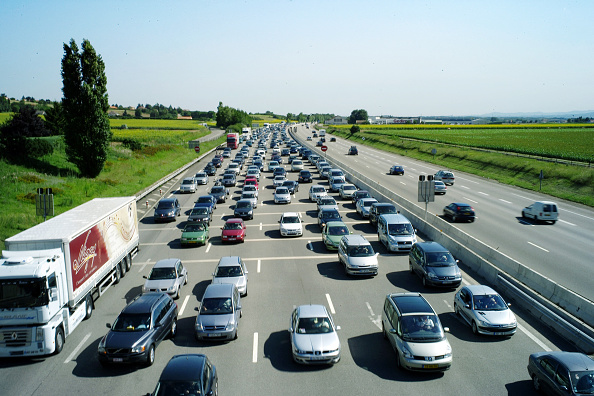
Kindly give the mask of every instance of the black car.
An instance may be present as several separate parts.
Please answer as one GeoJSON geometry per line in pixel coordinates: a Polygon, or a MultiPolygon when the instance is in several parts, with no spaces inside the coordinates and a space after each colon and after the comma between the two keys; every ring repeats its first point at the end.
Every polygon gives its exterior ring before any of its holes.
{"type": "Polygon", "coordinates": [[[286,170],[282,167],[278,166],[280,167],[276,167],[273,172],[273,177],[276,176],[286,176],[286,170]]]}
{"type": "Polygon", "coordinates": [[[369,212],[369,219],[370,223],[376,225],[378,219],[380,215],[387,214],[397,214],[398,212],[395,206],[390,203],[386,203],[376,202],[371,205],[369,212]]]}
{"type": "Polygon", "coordinates": [[[236,184],[236,179],[235,175],[229,174],[225,175],[224,176],[222,182],[223,186],[228,187],[234,187],[236,184]]]}
{"type": "Polygon", "coordinates": [[[213,186],[210,191],[209,194],[215,197],[217,203],[222,203],[226,202],[227,197],[229,194],[229,189],[223,186],[213,186]]]}
{"type": "Polygon", "coordinates": [[[212,176],[216,175],[216,167],[211,163],[208,163],[204,169],[204,173],[205,172],[208,174],[206,175],[212,176]]]}
{"type": "Polygon", "coordinates": [[[283,181],[282,187],[287,187],[289,191],[290,194],[295,194],[299,189],[299,183],[296,181],[292,180],[288,180],[284,182],[283,181]]]}
{"type": "Polygon", "coordinates": [[[330,140],[330,142],[336,142],[336,138],[334,137],[333,136],[330,140]]]}
{"type": "Polygon", "coordinates": [[[454,223],[460,220],[475,222],[475,212],[474,208],[470,205],[465,203],[452,203],[444,207],[443,212],[444,217],[450,217],[454,223]]]}
{"type": "Polygon", "coordinates": [[[158,384],[151,396],[188,395],[218,395],[218,377],[216,368],[204,354],[184,354],[173,356],[161,373],[158,384]]]}
{"type": "Polygon", "coordinates": [[[173,338],[177,332],[177,319],[178,313],[177,306],[171,297],[166,293],[146,293],[138,296],[123,309],[113,324],[107,324],[109,331],[100,341],[98,345],[98,361],[103,365],[123,363],[143,363],[149,366],[153,364],[155,359],[155,350],[159,343],[168,336],[173,338]]]}
{"type": "Polygon", "coordinates": [[[544,391],[544,393],[552,395],[581,395],[594,393],[594,360],[585,354],[576,352],[552,351],[550,352],[540,352],[531,354],[527,368],[532,381],[533,387],[538,391],[544,391]]]}
{"type": "Polygon", "coordinates": [[[445,247],[436,242],[429,241],[427,242],[418,242],[414,244],[409,254],[409,271],[418,275],[421,279],[424,287],[431,286],[439,286],[451,288],[457,288],[461,283],[462,279],[461,272],[457,264],[458,262],[445,247]]]}
{"type": "Polygon", "coordinates": [[[391,176],[392,175],[404,175],[404,170],[403,166],[399,165],[395,165],[391,167],[389,172],[391,176]]]}
{"type": "Polygon", "coordinates": [[[351,146],[348,151],[348,155],[358,155],[358,150],[356,146],[351,146]]]}
{"type": "Polygon", "coordinates": [[[181,207],[177,198],[165,198],[160,200],[155,209],[154,216],[154,221],[156,222],[175,221],[177,216],[181,216],[181,207]]]}
{"type": "Polygon", "coordinates": [[[312,181],[312,175],[310,171],[308,170],[301,170],[299,174],[298,181],[300,183],[311,183],[312,181]]]}
{"type": "Polygon", "coordinates": [[[200,196],[195,202],[194,207],[208,207],[212,213],[216,207],[216,199],[214,196],[210,195],[203,195],[205,196],[200,196]]]}
{"type": "Polygon", "coordinates": [[[271,156],[271,161],[276,161],[280,164],[282,164],[283,161],[281,156],[277,154],[271,156]]]}
{"type": "Polygon", "coordinates": [[[220,168],[222,166],[222,162],[223,162],[221,158],[217,157],[216,157],[211,161],[216,168],[220,168]]]}
{"type": "Polygon", "coordinates": [[[371,194],[366,190],[359,190],[352,194],[352,202],[355,206],[359,199],[366,198],[373,198],[371,194]]]}
{"type": "Polygon", "coordinates": [[[209,225],[212,219],[212,213],[210,208],[205,206],[198,206],[200,207],[195,207],[191,210],[188,218],[188,222],[201,222],[205,223],[209,225]]]}
{"type": "Polygon", "coordinates": [[[245,220],[249,220],[253,219],[253,212],[254,208],[251,199],[240,199],[236,204],[234,210],[234,217],[241,218],[245,220]]]}

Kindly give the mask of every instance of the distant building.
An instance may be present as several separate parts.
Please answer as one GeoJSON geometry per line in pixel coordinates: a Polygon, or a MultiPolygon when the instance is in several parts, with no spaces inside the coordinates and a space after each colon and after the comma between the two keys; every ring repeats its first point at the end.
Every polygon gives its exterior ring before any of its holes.
{"type": "Polygon", "coordinates": [[[192,120],[192,117],[190,116],[182,116],[181,114],[177,114],[177,119],[180,120],[192,120]]]}
{"type": "Polygon", "coordinates": [[[429,119],[421,119],[420,122],[421,124],[438,125],[442,125],[445,123],[441,120],[429,119]]]}
{"type": "Polygon", "coordinates": [[[420,123],[420,117],[403,117],[381,116],[373,116],[368,118],[368,122],[371,124],[381,125],[394,124],[416,124],[420,123]]]}
{"type": "Polygon", "coordinates": [[[325,124],[330,125],[344,125],[348,123],[348,119],[344,117],[340,116],[336,116],[333,118],[325,121],[325,124]]]}

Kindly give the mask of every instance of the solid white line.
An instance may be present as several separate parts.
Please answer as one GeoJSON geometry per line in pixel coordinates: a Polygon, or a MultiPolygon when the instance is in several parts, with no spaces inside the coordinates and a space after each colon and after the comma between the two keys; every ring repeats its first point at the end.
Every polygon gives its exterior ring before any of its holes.
{"type": "Polygon", "coordinates": [[[326,296],[329,306],[330,310],[332,314],[335,314],[334,306],[333,305],[329,294],[326,294],[326,296]]]}
{"type": "Polygon", "coordinates": [[[261,267],[261,261],[262,260],[258,259],[257,264],[257,273],[260,273],[261,267]]]}
{"type": "Polygon", "coordinates": [[[548,250],[537,245],[529,241],[527,241],[527,243],[546,252],[550,252],[548,250]]]}
{"type": "Polygon", "coordinates": [[[91,334],[92,333],[88,333],[81,341],[77,346],[67,358],[64,362],[64,364],[68,363],[73,360],[79,351],[83,346],[86,341],[90,338],[91,334]]]}
{"type": "Polygon", "coordinates": [[[182,305],[178,313],[178,316],[182,316],[188,301],[189,301],[190,296],[188,295],[187,295],[184,300],[182,305]]]}
{"type": "Polygon", "coordinates": [[[519,323],[517,323],[517,328],[521,330],[524,333],[530,338],[544,350],[547,352],[553,350],[547,346],[534,335],[519,323]]]}
{"type": "Polygon", "coordinates": [[[253,344],[253,352],[252,361],[253,363],[257,363],[257,359],[258,343],[258,333],[256,332],[254,333],[253,344]]]}
{"type": "Polygon", "coordinates": [[[206,247],[205,253],[208,253],[212,245],[209,241],[207,248],[206,247]]]}
{"type": "Polygon", "coordinates": [[[511,204],[511,202],[500,198],[499,200],[505,203],[511,204]]]}

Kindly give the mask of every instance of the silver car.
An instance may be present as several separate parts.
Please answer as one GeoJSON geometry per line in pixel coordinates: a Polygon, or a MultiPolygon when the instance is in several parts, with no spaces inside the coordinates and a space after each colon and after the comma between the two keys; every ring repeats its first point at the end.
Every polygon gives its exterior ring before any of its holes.
{"type": "Polygon", "coordinates": [[[231,283],[235,285],[239,291],[242,297],[248,295],[248,272],[244,262],[239,256],[227,256],[221,258],[212,275],[212,284],[227,283],[231,283]]]}
{"type": "Polygon", "coordinates": [[[258,201],[258,197],[256,193],[255,192],[245,191],[241,194],[240,200],[250,200],[254,209],[257,208],[258,201]]]}
{"type": "Polygon", "coordinates": [[[205,172],[199,172],[195,174],[194,179],[197,185],[205,185],[208,183],[209,179],[208,174],[205,172]]]}
{"type": "Polygon", "coordinates": [[[278,188],[277,186],[274,195],[274,201],[277,205],[282,203],[287,204],[291,203],[291,195],[287,187],[285,187],[279,186],[278,188]]]}
{"type": "Polygon", "coordinates": [[[474,334],[482,334],[500,336],[512,336],[516,331],[517,325],[517,321],[515,316],[501,296],[490,287],[483,285],[470,285],[464,287],[457,292],[454,298],[454,310],[461,318],[471,326],[474,334]]]}
{"type": "Polygon", "coordinates": [[[340,360],[341,354],[341,348],[340,341],[337,334],[337,329],[330,314],[324,305],[303,305],[294,309],[291,316],[291,325],[289,329],[293,360],[298,363],[305,364],[335,364],[340,360]]]}
{"type": "Polygon", "coordinates": [[[196,183],[194,178],[186,178],[182,180],[182,181],[179,189],[180,193],[195,193],[196,191],[196,183]]]}
{"type": "Polygon", "coordinates": [[[198,313],[195,324],[195,336],[197,340],[232,340],[238,338],[238,328],[239,320],[241,316],[241,299],[240,294],[236,286],[230,283],[222,284],[210,284],[205,290],[198,313]]]}
{"type": "Polygon", "coordinates": [[[179,298],[179,293],[182,286],[188,283],[188,274],[180,259],[174,258],[168,258],[170,259],[159,260],[153,267],[149,275],[142,277],[146,279],[143,289],[143,293],[154,292],[164,292],[169,294],[175,299],[179,298]]]}
{"type": "Polygon", "coordinates": [[[356,206],[356,210],[359,215],[363,218],[369,218],[369,212],[372,204],[378,202],[376,199],[372,198],[362,198],[357,201],[356,206]]]}

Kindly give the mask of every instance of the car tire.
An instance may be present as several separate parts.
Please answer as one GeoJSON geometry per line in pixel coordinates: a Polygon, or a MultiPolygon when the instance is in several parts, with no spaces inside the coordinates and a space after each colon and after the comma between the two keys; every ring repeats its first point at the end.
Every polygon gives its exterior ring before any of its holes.
{"type": "Polygon", "coordinates": [[[170,334],[169,335],[171,339],[175,338],[175,337],[177,334],[177,318],[174,318],[173,322],[172,322],[170,330],[170,334]]]}
{"type": "Polygon", "coordinates": [[[457,216],[453,215],[452,216],[452,220],[453,222],[457,222],[457,216]]]}
{"type": "Polygon", "coordinates": [[[147,354],[146,365],[148,366],[152,366],[155,360],[155,346],[153,345],[151,345],[147,354]]]}
{"type": "Polygon", "coordinates": [[[65,341],[64,331],[62,327],[60,326],[56,328],[55,335],[55,349],[54,354],[58,354],[62,351],[65,341]]]}
{"type": "Polygon", "coordinates": [[[400,353],[398,352],[396,352],[396,361],[397,369],[402,370],[403,368],[400,358],[400,353]]]}
{"type": "Polygon", "coordinates": [[[386,334],[385,326],[382,320],[382,331],[383,337],[384,339],[388,339],[387,332],[386,334]]]}
{"type": "Polygon", "coordinates": [[[540,391],[541,389],[541,387],[539,379],[534,373],[532,376],[532,383],[533,387],[536,391],[540,391]]]}
{"type": "Polygon", "coordinates": [[[179,295],[180,289],[179,287],[178,287],[175,294],[174,293],[173,299],[175,300],[179,299],[180,293],[179,295]]]}
{"type": "Polygon", "coordinates": [[[93,305],[93,299],[91,294],[89,294],[85,299],[86,308],[85,309],[85,316],[84,318],[85,320],[91,318],[93,311],[94,306],[93,305]]]}
{"type": "Polygon", "coordinates": [[[456,316],[460,316],[461,315],[460,312],[458,305],[455,302],[454,304],[454,309],[456,316]]]}
{"type": "Polygon", "coordinates": [[[472,326],[472,330],[475,335],[478,335],[479,334],[477,325],[475,321],[473,321],[471,325],[472,326]]]}
{"type": "Polygon", "coordinates": [[[423,276],[422,279],[422,283],[423,287],[427,288],[428,286],[427,281],[425,276],[423,276]]]}
{"type": "Polygon", "coordinates": [[[409,270],[410,274],[413,274],[414,272],[413,267],[411,262],[409,260],[409,270]]]}
{"type": "Polygon", "coordinates": [[[523,211],[522,210],[521,216],[522,218],[526,218],[525,212],[523,211]]]}

